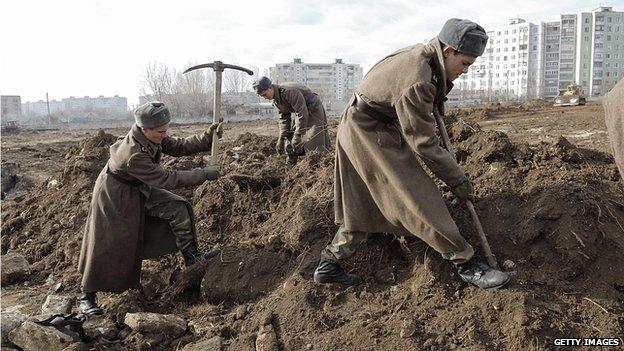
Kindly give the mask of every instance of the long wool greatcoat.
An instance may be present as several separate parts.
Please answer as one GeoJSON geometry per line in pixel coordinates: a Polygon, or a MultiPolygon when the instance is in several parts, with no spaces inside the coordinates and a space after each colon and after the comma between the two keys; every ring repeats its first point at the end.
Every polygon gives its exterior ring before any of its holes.
{"type": "Polygon", "coordinates": [[[279,85],[274,84],[274,104],[278,108],[280,115],[279,122],[278,122],[280,137],[285,136],[288,131],[292,131],[301,133],[305,151],[312,151],[314,150],[324,152],[330,150],[330,141],[327,129],[327,119],[324,107],[319,97],[306,86],[296,83],[291,83],[287,82],[279,85]],[[293,112],[295,114],[295,118],[290,117],[293,112]]]}
{"type": "MultiPolygon", "coordinates": [[[[208,133],[186,138],[166,137],[159,146],[151,142],[145,137],[138,126],[134,125],[127,135],[110,146],[110,157],[106,165],[97,178],[93,191],[91,204],[84,233],[79,263],[79,271],[83,274],[82,283],[83,291],[97,291],[120,292],[130,288],[137,288],[139,283],[142,259],[156,257],[177,250],[174,236],[168,224],[163,220],[145,215],[144,205],[147,200],[159,202],[181,201],[186,204],[192,219],[194,214],[189,203],[183,198],[165,190],[201,184],[205,179],[202,169],[178,171],[165,169],[159,164],[163,153],[174,156],[182,156],[210,150],[212,138],[208,133]]],[[[193,232],[195,227],[193,218],[193,232]]]]}
{"type": "Polygon", "coordinates": [[[624,177],[624,79],[621,79],[604,98],[602,102],[605,110],[605,121],[615,161],[619,169],[621,176],[624,177]]]}
{"type": "Polygon", "coordinates": [[[441,147],[436,133],[437,127],[432,113],[434,106],[442,106],[444,97],[452,85],[446,82],[441,45],[436,37],[425,45],[419,44],[401,49],[378,62],[366,75],[355,92],[374,109],[394,119],[395,123],[385,124],[356,109],[353,103],[348,106],[342,116],[337,135],[335,178],[335,221],[347,231],[390,232],[399,235],[415,235],[441,253],[466,251],[468,256],[472,256],[472,249],[460,234],[434,183],[417,161],[417,155],[436,176],[450,186],[458,185],[466,179],[464,173],[446,150],[441,147]]]}

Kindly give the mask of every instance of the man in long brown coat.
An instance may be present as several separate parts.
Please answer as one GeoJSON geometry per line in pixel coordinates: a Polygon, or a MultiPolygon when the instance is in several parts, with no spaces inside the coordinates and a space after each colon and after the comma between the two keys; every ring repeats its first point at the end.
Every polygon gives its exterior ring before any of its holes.
{"type": "Polygon", "coordinates": [[[198,250],[192,206],[187,200],[166,190],[201,184],[205,181],[217,179],[219,175],[219,166],[180,171],[164,169],[160,164],[162,154],[182,156],[210,150],[213,136],[218,126],[213,124],[205,133],[187,138],[175,138],[167,135],[170,117],[167,107],[162,102],[149,102],[138,107],[134,113],[136,122],[127,135],[110,146],[110,158],[98,177],[94,187],[90,209],[86,224],[79,263],[79,269],[82,274],[81,295],[78,300],[79,311],[88,315],[103,314],[96,302],[96,292],[102,291],[118,293],[131,288],[138,288],[139,284],[142,260],[180,250],[187,266],[216,255],[218,250],[203,252],[198,250]]]}
{"type": "Polygon", "coordinates": [[[434,108],[442,110],[445,97],[452,87],[452,81],[462,74],[484,51],[488,38],[483,28],[468,20],[451,19],[446,23],[438,36],[425,45],[419,44],[402,49],[381,60],[364,77],[342,117],[337,133],[335,176],[335,220],[340,227],[333,240],[321,253],[321,258],[313,279],[319,283],[360,284],[361,278],[346,274],[338,262],[352,255],[367,233],[389,232],[399,235],[413,235],[421,239],[454,264],[462,280],[483,288],[497,288],[508,282],[509,278],[506,274],[490,267],[482,260],[473,257],[473,248],[461,235],[433,181],[418,163],[417,155],[434,174],[448,185],[456,197],[463,201],[472,197],[473,189],[468,179],[448,151],[441,147],[436,133],[437,127],[432,113],[434,108]]]}
{"type": "Polygon", "coordinates": [[[281,154],[285,153],[285,145],[287,141],[292,145],[294,154],[301,154],[305,152],[314,151],[327,152],[330,148],[330,142],[327,127],[327,117],[321,100],[318,95],[302,84],[287,82],[280,84],[273,84],[268,77],[261,77],[258,81],[254,82],[253,87],[257,94],[269,100],[273,100],[280,114],[279,123],[279,133],[276,148],[277,152],[281,154]],[[292,116],[293,112],[295,116],[293,120],[292,116]]]}

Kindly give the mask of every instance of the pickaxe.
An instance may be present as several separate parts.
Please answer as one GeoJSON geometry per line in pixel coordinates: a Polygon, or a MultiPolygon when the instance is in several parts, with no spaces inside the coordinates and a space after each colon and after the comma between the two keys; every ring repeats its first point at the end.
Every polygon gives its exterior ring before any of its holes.
{"type": "MultiPolygon", "coordinates": [[[[253,75],[253,71],[236,65],[226,64],[220,61],[215,61],[212,63],[200,64],[186,69],[183,73],[190,72],[197,69],[206,68],[212,68],[214,71],[214,90],[213,119],[213,123],[219,123],[223,121],[221,114],[221,92],[222,74],[225,69],[234,69],[246,72],[250,75],[253,75]]],[[[210,162],[212,165],[217,164],[218,138],[213,136],[210,162]]]]}
{"type": "MultiPolygon", "coordinates": [[[[475,229],[477,230],[483,251],[488,263],[492,268],[499,269],[496,259],[491,250],[486,236],[484,232],[480,221],[478,217],[472,201],[468,200],[467,199],[466,204],[472,218],[475,229]]],[[[446,149],[451,155],[455,161],[457,161],[443,119],[439,112],[437,107],[434,106],[433,113],[442,138],[443,144],[446,149]]]]}

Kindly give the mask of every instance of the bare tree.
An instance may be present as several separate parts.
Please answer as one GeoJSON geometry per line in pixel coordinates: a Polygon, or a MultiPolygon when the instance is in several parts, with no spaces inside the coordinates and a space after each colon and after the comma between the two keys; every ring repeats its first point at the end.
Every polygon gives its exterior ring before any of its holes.
{"type": "Polygon", "coordinates": [[[223,92],[243,92],[249,89],[251,82],[250,76],[246,73],[238,70],[229,69],[224,71],[223,76],[223,92]]]}
{"type": "Polygon", "coordinates": [[[146,65],[143,76],[140,83],[140,93],[144,96],[150,96],[155,99],[162,100],[165,95],[172,93],[173,87],[172,74],[170,69],[166,64],[153,61],[146,65]]]}

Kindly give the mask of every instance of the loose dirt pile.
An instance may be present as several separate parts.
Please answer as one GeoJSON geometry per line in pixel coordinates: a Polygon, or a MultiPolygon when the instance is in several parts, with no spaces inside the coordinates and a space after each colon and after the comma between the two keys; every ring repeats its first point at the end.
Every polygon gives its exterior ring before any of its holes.
{"type": "MultiPolygon", "coordinates": [[[[225,176],[194,189],[182,189],[179,193],[193,199],[200,244],[222,246],[222,255],[212,260],[205,271],[179,272],[179,257],[171,256],[145,262],[143,272],[144,297],[139,292],[102,296],[102,304],[107,314],[121,323],[126,312],[145,311],[180,314],[192,321],[192,332],[177,340],[146,338],[134,332],[118,343],[134,349],[174,349],[194,340],[221,335],[226,350],[253,350],[259,327],[271,323],[282,350],[344,350],[499,349],[522,350],[548,347],[551,337],[619,337],[624,334],[624,185],[610,155],[576,147],[562,137],[557,143],[532,145],[511,142],[503,132],[484,131],[459,119],[449,122],[449,131],[462,167],[469,173],[477,191],[476,207],[497,259],[508,270],[515,272],[511,286],[501,291],[483,291],[459,282],[451,266],[416,238],[397,239],[388,234],[372,234],[355,257],[345,264],[347,270],[364,276],[366,284],[348,289],[315,285],[310,279],[321,249],[337,230],[333,222],[333,155],[309,154],[292,167],[274,153],[273,138],[247,134],[228,144],[220,160],[225,176]]],[[[103,133],[83,141],[64,157],[65,170],[27,194],[2,202],[2,254],[10,250],[23,253],[36,270],[30,282],[62,281],[67,291],[77,288],[80,280],[76,270],[82,232],[94,181],[107,159],[107,148],[116,138],[103,133]]],[[[467,211],[448,200],[448,205],[462,232],[473,244],[478,245],[467,211]]],[[[165,159],[167,167],[182,169],[201,166],[201,156],[165,159]]]]}

